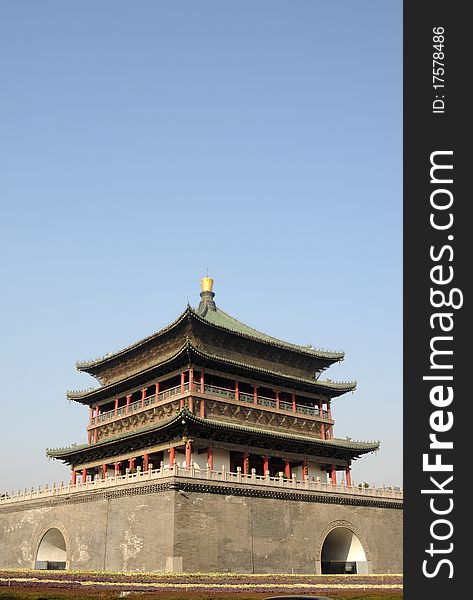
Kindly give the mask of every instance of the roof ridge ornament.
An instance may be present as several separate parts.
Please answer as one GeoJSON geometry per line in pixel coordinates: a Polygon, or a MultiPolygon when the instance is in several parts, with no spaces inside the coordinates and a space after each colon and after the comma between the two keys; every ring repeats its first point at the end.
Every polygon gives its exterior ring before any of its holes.
{"type": "Polygon", "coordinates": [[[209,310],[213,311],[217,311],[216,305],[213,299],[215,295],[213,288],[214,280],[208,276],[201,278],[201,290],[202,290],[200,294],[201,298],[198,309],[198,313],[204,318],[209,310]]]}

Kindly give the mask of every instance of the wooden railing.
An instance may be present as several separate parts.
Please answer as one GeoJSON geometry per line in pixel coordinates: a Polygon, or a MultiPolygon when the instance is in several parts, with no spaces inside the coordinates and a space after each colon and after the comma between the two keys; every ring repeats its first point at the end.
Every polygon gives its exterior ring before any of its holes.
{"type": "Polygon", "coordinates": [[[115,412],[115,409],[100,414],[92,419],[92,424],[98,424],[109,421],[119,416],[124,416],[156,403],[189,391],[189,383],[185,383],[183,386],[179,385],[159,392],[156,399],[156,394],[151,395],[131,403],[127,406],[121,406],[115,412]]]}
{"type": "MultiPolygon", "coordinates": [[[[180,385],[165,390],[158,393],[158,395],[154,394],[133,402],[126,406],[122,406],[115,410],[108,411],[100,414],[92,418],[91,425],[100,424],[111,420],[117,417],[122,417],[165,400],[181,394],[193,391],[211,396],[233,400],[237,398],[235,390],[212,385],[205,384],[203,393],[201,382],[194,382],[191,391],[189,381],[182,386],[180,385]]],[[[292,403],[280,400],[279,405],[279,410],[316,417],[322,416],[325,420],[329,418],[328,412],[324,410],[321,415],[318,407],[314,407],[298,404],[293,405],[292,403]]],[[[256,401],[256,405],[269,407],[277,409],[277,402],[275,399],[257,395],[256,401]]],[[[239,392],[238,397],[239,401],[250,404],[255,404],[255,399],[254,394],[239,392]]]]}

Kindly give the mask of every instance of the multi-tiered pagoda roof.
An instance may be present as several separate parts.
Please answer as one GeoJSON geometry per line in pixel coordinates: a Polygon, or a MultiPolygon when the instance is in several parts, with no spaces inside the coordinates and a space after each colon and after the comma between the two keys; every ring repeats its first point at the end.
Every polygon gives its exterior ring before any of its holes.
{"type": "Polygon", "coordinates": [[[322,373],[333,364],[344,360],[344,353],[290,343],[265,334],[239,321],[216,306],[210,278],[204,278],[200,304],[197,308],[187,307],[172,323],[136,343],[97,359],[77,363],[78,370],[92,375],[101,385],[82,391],[68,392],[67,398],[91,407],[87,443],[48,451],[49,456],[60,459],[79,470],[102,465],[122,463],[125,456],[147,456],[152,451],[166,462],[167,453],[175,454],[192,439],[195,443],[186,460],[207,448],[250,456],[263,455],[268,465],[267,454],[274,454],[276,461],[289,454],[293,464],[305,464],[312,459],[323,471],[349,465],[351,460],[379,448],[379,442],[359,442],[334,438],[331,400],[356,388],[356,382],[337,382],[321,378],[322,373]]]}

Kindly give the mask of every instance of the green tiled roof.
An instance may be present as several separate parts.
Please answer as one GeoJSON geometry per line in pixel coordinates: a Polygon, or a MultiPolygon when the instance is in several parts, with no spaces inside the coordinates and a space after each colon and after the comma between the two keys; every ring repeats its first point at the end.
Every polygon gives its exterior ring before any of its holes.
{"type": "Polygon", "coordinates": [[[88,444],[72,444],[69,446],[58,448],[46,448],[46,456],[53,458],[58,458],[64,455],[68,455],[77,451],[78,452],[87,448],[91,446],[88,444]]]}
{"type": "Polygon", "coordinates": [[[126,433],[101,440],[93,445],[85,444],[74,444],[68,447],[50,449],[46,449],[46,454],[53,458],[61,458],[88,449],[92,449],[129,438],[134,437],[153,430],[158,431],[180,422],[184,425],[184,421],[214,428],[237,431],[290,441],[311,443],[328,448],[336,448],[354,451],[360,453],[372,452],[378,450],[380,445],[379,441],[355,441],[348,439],[336,438],[329,440],[324,440],[293,433],[285,433],[234,423],[202,418],[191,413],[185,408],[178,413],[168,419],[164,420],[157,424],[152,424],[126,433]]]}
{"type": "Polygon", "coordinates": [[[121,355],[125,355],[127,352],[145,345],[149,342],[152,341],[164,333],[170,330],[182,321],[190,313],[190,307],[187,307],[176,319],[169,324],[158,331],[117,351],[108,353],[98,358],[76,362],[76,368],[79,370],[85,370],[100,365],[108,360],[113,359],[121,355]]]}
{"type": "Polygon", "coordinates": [[[131,386],[133,381],[137,376],[141,376],[148,371],[151,377],[152,371],[161,365],[171,362],[185,353],[191,353],[205,359],[211,360],[248,370],[254,373],[260,373],[269,375],[275,377],[283,378],[288,383],[308,385],[315,390],[332,391],[334,396],[346,393],[355,389],[357,385],[355,381],[351,382],[347,381],[342,382],[293,376],[270,369],[255,366],[237,361],[208,352],[196,347],[187,339],[181,348],[173,355],[167,358],[162,362],[144,371],[114,383],[95,388],[89,388],[85,390],[67,391],[67,398],[70,400],[81,401],[89,397],[93,397],[98,393],[101,395],[108,393],[113,394],[116,387],[128,381],[131,386]]]}
{"type": "MultiPolygon", "coordinates": [[[[262,435],[296,441],[311,442],[327,447],[341,448],[358,451],[368,452],[378,450],[380,445],[380,441],[353,441],[348,439],[336,438],[323,440],[316,438],[310,438],[301,434],[291,433],[284,433],[267,429],[260,429],[234,423],[206,419],[205,422],[210,423],[214,426],[262,435]]],[[[192,415],[193,418],[203,422],[204,420],[192,415]]]]}
{"type": "Polygon", "coordinates": [[[261,367],[256,367],[252,365],[213,354],[195,347],[189,343],[189,349],[196,354],[205,358],[211,359],[230,365],[250,370],[255,373],[259,372],[278,377],[282,377],[288,382],[301,383],[309,385],[317,389],[323,388],[324,389],[344,393],[355,390],[357,383],[354,381],[345,381],[341,382],[328,380],[314,379],[289,375],[288,374],[261,367]]]}
{"type": "Polygon", "coordinates": [[[76,366],[78,370],[86,371],[114,359],[127,354],[127,353],[153,341],[179,324],[186,318],[196,318],[205,323],[232,333],[290,350],[333,362],[343,360],[344,356],[344,351],[332,351],[317,349],[310,345],[300,345],[284,341],[261,332],[243,323],[215,306],[211,310],[207,307],[195,309],[189,306],[172,322],[156,332],[118,351],[108,353],[99,358],[77,362],[76,366]]]}
{"type": "Polygon", "coordinates": [[[51,449],[50,448],[46,449],[46,454],[51,457],[58,457],[81,451],[88,448],[95,448],[128,438],[137,436],[150,431],[165,429],[167,426],[177,422],[182,418],[183,414],[190,414],[187,408],[184,408],[183,410],[167,419],[164,419],[157,423],[153,423],[115,436],[111,436],[104,439],[100,440],[92,445],[86,444],[72,444],[71,446],[51,449]]]}
{"type": "Polygon", "coordinates": [[[317,349],[309,345],[299,345],[281,340],[261,332],[241,322],[218,308],[201,311],[193,311],[207,322],[232,332],[244,335],[258,340],[319,357],[334,360],[342,360],[344,357],[344,351],[332,351],[317,349]]]}

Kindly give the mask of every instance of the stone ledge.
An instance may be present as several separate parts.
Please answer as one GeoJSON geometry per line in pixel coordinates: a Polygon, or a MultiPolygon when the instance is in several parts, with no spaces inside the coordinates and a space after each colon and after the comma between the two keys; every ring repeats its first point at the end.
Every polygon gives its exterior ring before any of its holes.
{"type": "Polygon", "coordinates": [[[315,502],[329,504],[381,507],[402,510],[403,506],[402,499],[377,496],[362,496],[358,494],[350,494],[347,487],[343,493],[338,493],[329,489],[325,490],[282,489],[275,486],[266,485],[262,482],[255,483],[245,482],[218,481],[202,478],[179,476],[170,474],[159,481],[144,478],[140,481],[135,479],[112,487],[85,489],[81,489],[68,493],[66,488],[60,493],[43,497],[17,499],[13,502],[6,502],[0,505],[0,512],[7,513],[42,506],[56,506],[66,504],[84,503],[117,498],[127,496],[150,494],[168,491],[181,491],[252,497],[269,498],[293,501],[315,502]]]}

